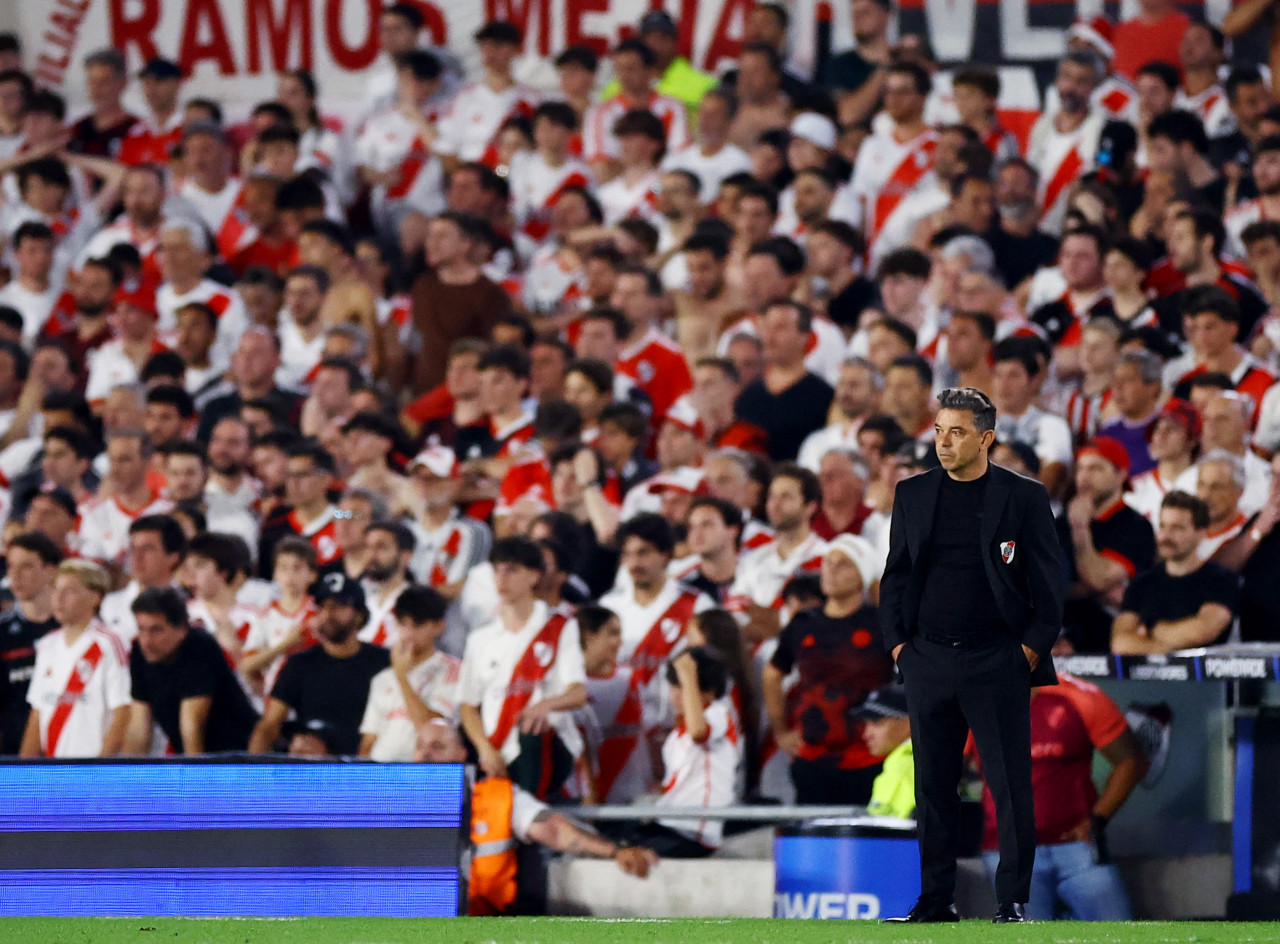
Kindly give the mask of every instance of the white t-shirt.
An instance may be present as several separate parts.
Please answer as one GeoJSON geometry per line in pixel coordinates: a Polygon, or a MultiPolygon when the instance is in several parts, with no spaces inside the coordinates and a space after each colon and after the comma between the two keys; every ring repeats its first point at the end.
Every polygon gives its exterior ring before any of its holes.
{"type": "Polygon", "coordinates": [[[322,359],[325,340],[324,325],[320,324],[315,336],[309,340],[305,339],[300,328],[287,310],[281,310],[278,321],[278,336],[280,344],[280,364],[275,373],[275,383],[282,387],[298,387],[304,385],[308,376],[322,359]]]}
{"type": "MultiPolygon", "coordinates": [[[[420,138],[420,127],[397,109],[393,108],[374,115],[365,125],[355,143],[355,163],[380,173],[399,168],[400,176],[393,184],[373,187],[371,198],[373,209],[379,213],[385,212],[390,204],[403,205],[432,216],[445,209],[444,180],[443,167],[428,143],[420,138]]],[[[427,120],[434,120],[434,115],[428,113],[427,120]]]]}
{"type": "Polygon", "coordinates": [[[438,123],[439,136],[435,146],[438,153],[457,157],[463,162],[479,160],[496,137],[500,127],[507,118],[517,114],[531,116],[538,103],[539,97],[535,91],[518,83],[502,92],[494,92],[485,81],[465,84],[459,91],[448,110],[438,123]]]}
{"type": "Polygon", "coordinates": [[[22,343],[28,350],[32,348],[54,305],[61,295],[62,288],[59,283],[52,281],[44,292],[35,292],[26,288],[15,278],[0,291],[0,305],[12,307],[23,316],[22,343]]]}
{"type": "Polygon", "coordinates": [[[168,282],[157,288],[156,299],[158,317],[157,328],[163,341],[171,338],[176,329],[176,311],[186,303],[199,302],[209,305],[219,316],[217,334],[209,353],[210,364],[224,370],[230,363],[231,355],[237,346],[241,336],[250,325],[249,316],[238,294],[213,280],[203,279],[196,287],[186,293],[178,294],[168,282]]]}
{"type": "Polygon", "coordinates": [[[710,155],[704,154],[700,145],[695,142],[667,156],[662,165],[663,170],[685,170],[695,174],[700,182],[699,198],[701,203],[708,205],[714,202],[724,179],[735,174],[749,172],[751,168],[750,156],[735,144],[727,143],[719,150],[710,155]]]}
{"type": "Polygon", "coordinates": [[[1047,412],[1031,405],[1022,415],[1016,417],[1003,412],[997,416],[996,435],[999,441],[1017,440],[1031,446],[1043,465],[1058,463],[1070,468],[1074,458],[1071,429],[1064,418],[1047,412]]]}
{"type": "MultiPolygon", "coordinates": [[[[377,736],[369,756],[372,760],[383,762],[407,762],[413,760],[417,733],[406,708],[402,691],[393,669],[389,668],[378,673],[371,681],[368,701],[360,728],[360,734],[377,736]]],[[[409,671],[410,686],[430,709],[451,723],[456,723],[458,712],[458,692],[461,674],[461,660],[438,651],[409,671]]]]}
{"type": "Polygon", "coordinates": [[[217,236],[240,196],[242,183],[234,177],[228,179],[221,190],[214,192],[206,191],[189,178],[178,193],[194,207],[209,232],[217,236]]]}
{"type": "Polygon", "coordinates": [[[632,185],[627,183],[622,174],[595,190],[602,210],[605,225],[611,226],[629,217],[640,218],[656,224],[659,219],[655,201],[660,179],[659,173],[655,170],[632,185]]]}
{"type": "Polygon", "coordinates": [[[130,526],[139,517],[154,514],[166,514],[174,508],[174,503],[153,492],[147,502],[141,507],[135,510],[123,508],[116,496],[102,498],[92,497],[87,499],[78,506],[79,522],[77,533],[79,538],[79,554],[83,557],[114,564],[123,562],[128,546],[128,534],[130,526]]]}
{"type": "MultiPolygon", "coordinates": [[[[727,698],[720,698],[705,709],[705,718],[710,730],[705,742],[696,743],[686,730],[683,719],[667,738],[662,749],[664,769],[663,793],[657,800],[658,807],[723,807],[735,803],[738,769],[743,756],[739,733],[727,698]]],[[[710,848],[717,848],[721,843],[723,825],[720,820],[658,820],[662,825],[710,848]]]]}
{"type": "Polygon", "coordinates": [[[123,641],[100,622],[94,619],[72,644],[68,644],[65,630],[55,630],[36,642],[36,660],[26,701],[38,712],[42,751],[47,756],[67,758],[97,757],[101,755],[105,736],[111,724],[114,711],[131,703],[131,688],[128,652],[123,641]],[[65,719],[58,717],[59,730],[51,731],[60,704],[73,705],[65,719]],[[56,744],[50,745],[51,737],[56,738],[56,744]],[[72,686],[73,677],[79,680],[72,686]]]}
{"type": "MultiPolygon", "coordinates": [[[[525,625],[517,633],[510,632],[496,619],[474,630],[467,639],[461,670],[460,704],[478,705],[486,733],[492,734],[497,728],[514,671],[525,653],[553,614],[544,602],[538,601],[525,625]]],[[[563,693],[573,684],[585,683],[585,674],[576,621],[571,619],[564,624],[549,668],[534,688],[529,705],[563,693]]],[[[554,712],[549,717],[550,723],[573,756],[581,754],[582,742],[570,712],[554,712]]],[[[500,749],[505,760],[511,762],[519,753],[518,732],[514,724],[500,749]]]]}

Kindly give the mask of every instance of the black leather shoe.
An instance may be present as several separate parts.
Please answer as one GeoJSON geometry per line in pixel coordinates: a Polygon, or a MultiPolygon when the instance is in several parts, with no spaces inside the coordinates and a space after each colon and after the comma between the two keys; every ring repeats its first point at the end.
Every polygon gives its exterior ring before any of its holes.
{"type": "Polygon", "coordinates": [[[993,923],[1027,923],[1024,904],[1015,902],[999,903],[993,923]]]}
{"type": "Polygon", "coordinates": [[[933,903],[918,901],[906,916],[885,919],[885,923],[942,923],[957,922],[961,919],[954,904],[941,905],[933,903]]]}

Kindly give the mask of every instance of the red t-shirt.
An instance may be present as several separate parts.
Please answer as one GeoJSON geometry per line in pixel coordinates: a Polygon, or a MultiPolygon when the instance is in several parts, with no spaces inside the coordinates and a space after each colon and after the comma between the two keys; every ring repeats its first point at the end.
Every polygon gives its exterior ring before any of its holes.
{"type": "MultiPolygon", "coordinates": [[[[1117,704],[1096,686],[1064,673],[1058,673],[1059,685],[1037,690],[1030,704],[1031,720],[1032,782],[1036,819],[1037,845],[1061,844],[1064,835],[1089,817],[1098,796],[1091,774],[1093,751],[1111,744],[1126,730],[1127,723],[1117,704]]],[[[998,849],[994,800],[989,789],[984,789],[983,801],[985,818],[983,849],[998,849]]]]}
{"type": "Polygon", "coordinates": [[[1131,80],[1136,80],[1138,70],[1147,63],[1154,61],[1163,61],[1176,66],[1180,61],[1179,50],[1183,35],[1190,22],[1189,17],[1182,12],[1174,11],[1154,23],[1148,24],[1137,18],[1120,23],[1114,31],[1112,68],[1114,72],[1131,80]]]}

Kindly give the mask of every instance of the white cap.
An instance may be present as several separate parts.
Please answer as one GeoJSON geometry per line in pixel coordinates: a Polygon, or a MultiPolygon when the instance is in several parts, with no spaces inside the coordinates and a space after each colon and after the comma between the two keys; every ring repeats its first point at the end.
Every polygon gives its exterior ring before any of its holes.
{"type": "Polygon", "coordinates": [[[682,466],[677,468],[660,473],[648,481],[648,491],[655,494],[662,491],[671,490],[693,495],[704,494],[707,490],[705,479],[705,474],[702,469],[682,466]]]}
{"type": "Polygon", "coordinates": [[[458,466],[455,453],[452,449],[441,445],[431,445],[418,454],[409,464],[408,471],[412,471],[419,466],[424,467],[438,478],[452,478],[456,476],[458,466]]]}
{"type": "Polygon", "coordinates": [[[838,134],[836,126],[828,117],[812,112],[801,112],[792,121],[789,129],[791,136],[802,138],[819,147],[829,151],[835,149],[838,134]]]}
{"type": "Polygon", "coordinates": [[[872,544],[863,537],[843,533],[838,535],[827,544],[826,556],[835,553],[842,554],[855,564],[861,574],[864,585],[868,587],[882,576],[884,564],[872,544]]]}

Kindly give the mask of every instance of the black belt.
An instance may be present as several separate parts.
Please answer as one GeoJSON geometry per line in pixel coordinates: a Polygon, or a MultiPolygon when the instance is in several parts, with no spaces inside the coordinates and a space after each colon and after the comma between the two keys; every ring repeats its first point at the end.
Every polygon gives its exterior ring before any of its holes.
{"type": "Polygon", "coordinates": [[[928,642],[945,647],[958,650],[976,650],[990,647],[999,643],[1001,638],[982,637],[962,638],[944,636],[927,633],[918,633],[919,637],[928,642]]]}

